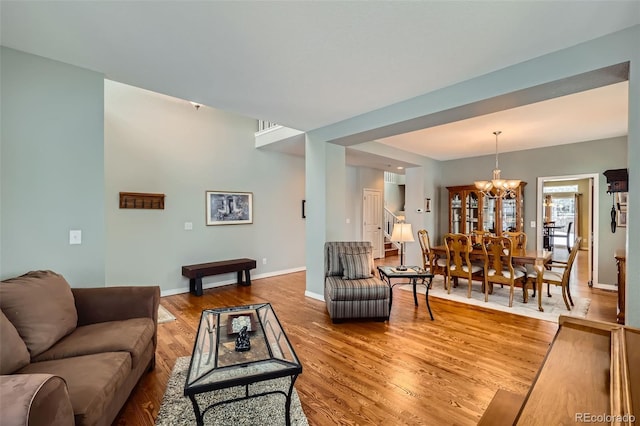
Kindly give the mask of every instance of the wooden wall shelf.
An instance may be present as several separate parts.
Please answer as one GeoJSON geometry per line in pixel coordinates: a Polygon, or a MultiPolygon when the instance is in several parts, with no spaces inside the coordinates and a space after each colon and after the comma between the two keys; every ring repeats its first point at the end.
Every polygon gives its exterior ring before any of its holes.
{"type": "Polygon", "coordinates": [[[142,193],[126,192],[119,192],[119,207],[126,209],[164,209],[164,201],[165,195],[163,194],[142,193]]]}

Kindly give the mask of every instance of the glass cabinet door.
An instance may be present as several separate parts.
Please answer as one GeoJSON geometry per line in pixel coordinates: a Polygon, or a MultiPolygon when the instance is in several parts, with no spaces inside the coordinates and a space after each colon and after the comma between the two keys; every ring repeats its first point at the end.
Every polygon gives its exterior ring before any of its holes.
{"type": "Polygon", "coordinates": [[[450,195],[450,204],[451,208],[450,215],[450,232],[455,233],[462,233],[462,217],[463,213],[462,204],[462,192],[451,192],[450,195]]]}
{"type": "Polygon", "coordinates": [[[482,230],[490,232],[494,234],[497,232],[496,225],[496,199],[485,196],[483,196],[482,219],[482,230]]]}
{"type": "Polygon", "coordinates": [[[477,192],[472,191],[468,191],[466,197],[465,203],[466,209],[465,222],[466,228],[464,232],[468,234],[472,233],[474,231],[479,229],[478,219],[479,217],[479,198],[477,192]]]}
{"type": "Polygon", "coordinates": [[[501,213],[502,221],[502,232],[507,231],[518,231],[517,220],[517,198],[506,198],[502,200],[502,209],[501,213]]]}

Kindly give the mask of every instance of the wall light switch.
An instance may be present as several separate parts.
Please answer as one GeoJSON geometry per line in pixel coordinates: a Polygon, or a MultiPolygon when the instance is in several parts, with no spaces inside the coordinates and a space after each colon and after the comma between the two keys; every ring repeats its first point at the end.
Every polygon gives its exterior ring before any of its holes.
{"type": "Polygon", "coordinates": [[[193,225],[192,222],[185,222],[184,225],[184,230],[191,230],[193,229],[193,225]]]}
{"type": "Polygon", "coordinates": [[[536,228],[536,223],[535,221],[531,221],[530,223],[530,227],[532,228],[536,228]]]}
{"type": "Polygon", "coordinates": [[[82,234],[81,235],[81,230],[70,230],[69,235],[69,244],[74,245],[81,244],[82,234]]]}

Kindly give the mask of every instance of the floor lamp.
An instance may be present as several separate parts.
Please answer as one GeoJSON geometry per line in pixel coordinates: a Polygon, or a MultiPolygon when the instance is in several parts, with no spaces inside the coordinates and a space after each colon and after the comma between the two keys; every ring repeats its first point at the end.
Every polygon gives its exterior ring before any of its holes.
{"type": "Polygon", "coordinates": [[[400,243],[400,266],[395,269],[402,271],[408,270],[404,263],[404,246],[405,242],[414,242],[411,224],[407,223],[395,223],[394,226],[391,237],[391,241],[400,243]]]}

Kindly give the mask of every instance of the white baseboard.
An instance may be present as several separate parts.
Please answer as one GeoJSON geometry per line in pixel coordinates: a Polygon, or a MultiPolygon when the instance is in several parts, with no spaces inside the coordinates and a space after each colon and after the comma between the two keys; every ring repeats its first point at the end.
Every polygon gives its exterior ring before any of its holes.
{"type": "Polygon", "coordinates": [[[313,292],[307,291],[305,291],[305,296],[311,298],[325,302],[324,297],[324,296],[313,292]]]}
{"type": "MultiPolygon", "coordinates": [[[[251,276],[252,281],[257,279],[266,278],[298,272],[305,271],[306,267],[302,266],[304,267],[300,267],[283,270],[275,271],[254,275],[251,276]]],[[[169,296],[178,294],[189,293],[189,284],[187,279],[186,286],[181,287],[167,290],[161,290],[161,297],[169,296]]],[[[225,280],[212,283],[204,284],[203,282],[203,290],[213,288],[224,286],[237,283],[237,281],[234,277],[234,279],[225,280]]]]}
{"type": "Polygon", "coordinates": [[[599,289],[612,291],[616,291],[618,290],[618,286],[617,285],[609,284],[597,283],[593,285],[593,287],[599,289]]]}

